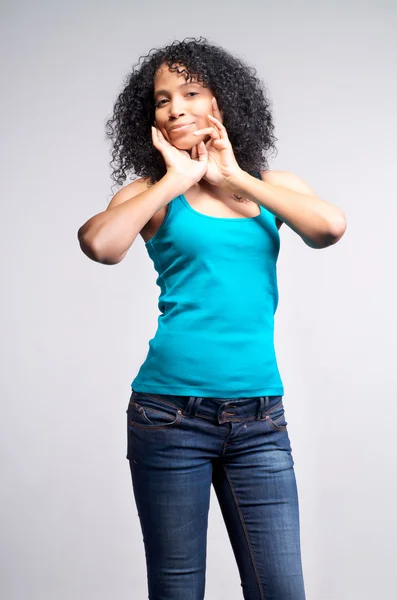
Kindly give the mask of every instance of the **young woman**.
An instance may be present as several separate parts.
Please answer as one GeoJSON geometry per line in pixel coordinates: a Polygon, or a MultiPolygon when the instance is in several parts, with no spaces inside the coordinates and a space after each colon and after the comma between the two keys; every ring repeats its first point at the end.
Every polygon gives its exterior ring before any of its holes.
{"type": "Polygon", "coordinates": [[[268,101],[254,70],[232,55],[200,38],[184,40],[148,54],[142,64],[131,73],[108,121],[108,136],[113,140],[114,180],[121,185],[130,169],[141,177],[117,191],[106,210],[91,218],[78,230],[82,250],[92,259],[108,265],[120,262],[140,232],[157,273],[160,288],[158,330],[149,343],[148,354],[133,382],[127,411],[128,439],[127,453],[145,549],[150,600],[199,600],[204,598],[208,517],[211,483],[215,490],[236,559],[245,600],[303,600],[305,596],[301,559],[298,499],[294,468],[283,403],[284,390],[273,345],[274,317],[278,301],[276,266],[280,242],[278,230],[284,222],[312,248],[323,248],[337,242],[346,230],[343,211],[319,198],[303,180],[289,172],[268,170],[266,156],[276,140],[268,101]]]}

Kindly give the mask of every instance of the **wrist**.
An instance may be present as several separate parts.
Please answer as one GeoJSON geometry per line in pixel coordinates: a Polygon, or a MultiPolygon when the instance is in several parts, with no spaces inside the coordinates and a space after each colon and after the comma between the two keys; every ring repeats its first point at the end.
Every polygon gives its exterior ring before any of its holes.
{"type": "Polygon", "coordinates": [[[175,195],[178,195],[188,190],[195,182],[191,181],[191,179],[183,174],[169,170],[163,177],[164,182],[175,192],[175,195]]]}
{"type": "Polygon", "coordinates": [[[229,192],[232,192],[243,196],[243,191],[245,179],[248,174],[244,170],[239,167],[233,174],[228,177],[224,179],[224,182],[221,187],[229,192]]]}

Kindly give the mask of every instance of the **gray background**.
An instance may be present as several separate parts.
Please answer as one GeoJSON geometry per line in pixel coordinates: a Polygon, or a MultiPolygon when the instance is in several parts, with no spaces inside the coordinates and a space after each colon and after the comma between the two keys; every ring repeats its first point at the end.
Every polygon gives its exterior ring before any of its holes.
{"type": "MultiPolygon", "coordinates": [[[[276,342],[300,498],[303,563],[308,600],[394,600],[397,596],[395,580],[396,552],[396,340],[395,246],[396,208],[396,76],[396,4],[392,2],[227,2],[217,7],[211,2],[117,2],[16,2],[2,6],[2,159],[3,175],[1,227],[2,272],[1,481],[1,593],[3,600],[71,600],[147,598],[144,551],[126,457],[126,414],[131,382],[146,355],[148,340],[154,335],[158,317],[156,274],[139,236],[122,263],[110,267],[90,261],[79,249],[76,230],[90,217],[105,209],[111,197],[110,153],[103,127],[125,77],[141,55],[178,39],[202,35],[250,62],[271,90],[279,151],[270,168],[291,171],[306,180],[322,198],[344,209],[348,230],[338,245],[322,250],[312,250],[287,226],[281,227],[281,250],[278,264],[280,299],[276,320],[276,342]]],[[[208,538],[206,600],[242,598],[238,572],[215,495],[211,496],[208,538]]]]}

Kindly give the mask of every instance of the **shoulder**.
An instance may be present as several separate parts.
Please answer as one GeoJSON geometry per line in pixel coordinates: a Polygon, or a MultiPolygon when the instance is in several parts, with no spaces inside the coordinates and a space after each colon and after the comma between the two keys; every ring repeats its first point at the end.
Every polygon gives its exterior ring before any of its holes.
{"type": "Polygon", "coordinates": [[[269,184],[287,188],[298,192],[316,196],[314,190],[309,186],[307,182],[300,177],[288,171],[274,170],[260,170],[261,179],[269,184]]]}
{"type": "MultiPolygon", "coordinates": [[[[261,170],[259,172],[262,180],[272,185],[289,189],[301,193],[316,196],[314,190],[300,177],[288,171],[274,170],[261,170]]],[[[276,216],[276,222],[279,230],[283,222],[276,216]]]]}
{"type": "MultiPolygon", "coordinates": [[[[121,188],[113,197],[108,205],[106,210],[109,210],[123,203],[151,187],[150,178],[144,178],[146,177],[137,179],[121,188]]],[[[166,206],[155,213],[142,228],[139,233],[145,242],[153,235],[152,229],[156,230],[164,217],[167,209],[166,206]]]]}
{"type": "Polygon", "coordinates": [[[139,178],[121,188],[122,189],[118,190],[109,203],[106,210],[110,209],[124,202],[146,190],[149,186],[149,178],[139,178]]]}

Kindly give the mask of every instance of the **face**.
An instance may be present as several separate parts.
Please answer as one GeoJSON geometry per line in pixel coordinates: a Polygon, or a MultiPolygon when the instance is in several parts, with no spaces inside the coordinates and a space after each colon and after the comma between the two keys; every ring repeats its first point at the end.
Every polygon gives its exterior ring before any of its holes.
{"type": "MultiPolygon", "coordinates": [[[[198,138],[207,141],[211,137],[194,136],[191,132],[214,125],[207,118],[208,114],[213,114],[212,101],[213,94],[209,88],[204,86],[193,77],[190,81],[186,82],[186,74],[168,70],[168,66],[164,63],[158,70],[154,78],[154,99],[156,124],[164,136],[171,144],[179,149],[189,150],[199,142],[198,138]],[[176,124],[190,124],[182,129],[170,129],[176,124]]],[[[178,65],[179,70],[182,66],[178,65]]]]}

